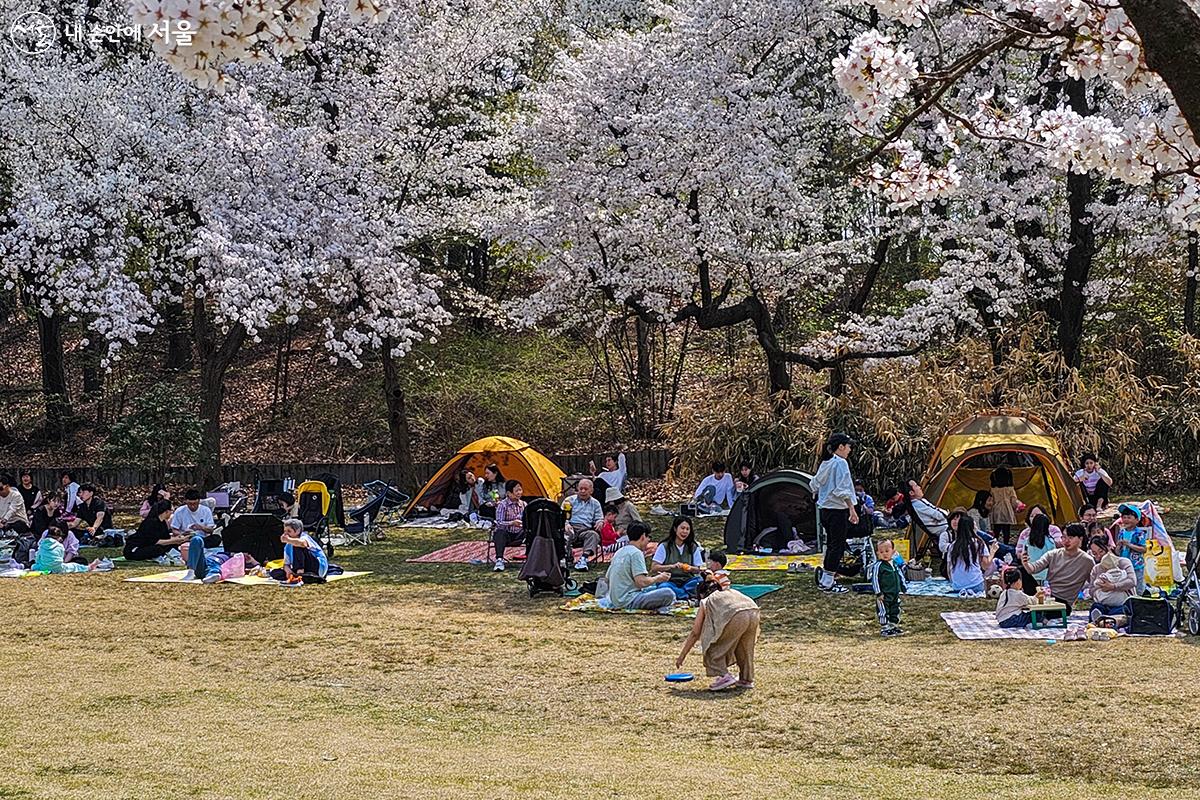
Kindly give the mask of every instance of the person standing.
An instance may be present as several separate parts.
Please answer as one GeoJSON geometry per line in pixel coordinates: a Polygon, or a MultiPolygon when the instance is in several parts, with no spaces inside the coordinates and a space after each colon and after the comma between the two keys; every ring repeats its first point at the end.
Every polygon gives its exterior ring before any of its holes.
{"type": "Polygon", "coordinates": [[[822,567],[817,568],[815,574],[818,590],[828,593],[845,593],[849,589],[836,583],[836,576],[842,568],[842,560],[846,551],[849,526],[858,524],[858,516],[855,508],[857,500],[852,477],[847,459],[852,449],[853,441],[847,434],[839,432],[832,435],[823,449],[823,459],[812,482],[812,489],[818,500],[819,518],[826,537],[826,548],[822,567]]]}
{"type": "Polygon", "coordinates": [[[690,632],[675,663],[677,669],[682,668],[686,658],[697,642],[701,643],[706,674],[715,679],[709,687],[711,691],[721,691],[736,687],[751,690],[754,685],[754,652],[761,621],[761,611],[752,599],[731,588],[724,588],[712,573],[706,573],[698,591],[700,599],[698,613],[690,632]],[[728,668],[736,663],[739,675],[734,676],[728,668]]]}

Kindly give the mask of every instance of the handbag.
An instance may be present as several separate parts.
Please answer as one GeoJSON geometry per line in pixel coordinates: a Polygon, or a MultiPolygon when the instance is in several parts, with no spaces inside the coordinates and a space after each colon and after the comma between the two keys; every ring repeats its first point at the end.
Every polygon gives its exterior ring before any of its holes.
{"type": "Polygon", "coordinates": [[[1135,635],[1171,635],[1175,628],[1174,612],[1168,600],[1138,597],[1134,597],[1129,600],[1130,608],[1130,615],[1128,633],[1135,635]]]}

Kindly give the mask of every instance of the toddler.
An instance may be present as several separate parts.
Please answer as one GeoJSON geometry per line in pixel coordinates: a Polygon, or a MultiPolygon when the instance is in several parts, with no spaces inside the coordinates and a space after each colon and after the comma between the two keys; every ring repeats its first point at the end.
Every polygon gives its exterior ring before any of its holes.
{"type": "Polygon", "coordinates": [[[998,599],[995,615],[1000,628],[1023,628],[1029,625],[1031,621],[1031,615],[1027,608],[1036,603],[1036,598],[1026,594],[1021,590],[1022,578],[1021,570],[1014,568],[1006,568],[1001,575],[1003,590],[998,599]]]}
{"type": "Polygon", "coordinates": [[[881,636],[890,637],[902,635],[903,631],[900,627],[900,593],[906,590],[906,583],[902,573],[893,560],[895,551],[893,539],[883,539],[876,544],[877,559],[870,569],[871,583],[876,596],[878,618],[881,628],[881,636]]]}

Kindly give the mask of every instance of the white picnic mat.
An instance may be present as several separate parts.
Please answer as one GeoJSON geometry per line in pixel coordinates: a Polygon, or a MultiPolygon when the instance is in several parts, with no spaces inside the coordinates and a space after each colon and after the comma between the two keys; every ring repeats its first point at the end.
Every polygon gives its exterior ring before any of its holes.
{"type": "MultiPolygon", "coordinates": [[[[1034,630],[1027,628],[1001,628],[996,621],[994,612],[985,611],[971,612],[954,611],[940,613],[957,638],[965,640],[1008,639],[1043,640],[1062,640],[1066,633],[1066,628],[1055,626],[1034,630]]],[[[1088,619],[1087,612],[1075,612],[1068,619],[1070,625],[1086,626],[1088,619]]]]}

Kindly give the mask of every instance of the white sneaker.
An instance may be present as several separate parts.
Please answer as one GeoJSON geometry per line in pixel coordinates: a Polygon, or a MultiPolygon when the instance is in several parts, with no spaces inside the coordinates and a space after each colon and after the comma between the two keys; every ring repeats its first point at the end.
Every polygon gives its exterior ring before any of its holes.
{"type": "Polygon", "coordinates": [[[193,570],[189,569],[185,573],[181,580],[185,582],[197,580],[195,574],[193,570]]]}
{"type": "Polygon", "coordinates": [[[206,575],[201,581],[205,584],[212,584],[221,581],[221,575],[219,571],[215,571],[206,575]]]}
{"type": "Polygon", "coordinates": [[[589,564],[588,560],[586,556],[581,556],[576,562],[574,566],[575,571],[580,571],[585,572],[589,570],[589,564]]]}
{"type": "Polygon", "coordinates": [[[506,567],[505,561],[501,558],[497,558],[494,563],[493,572],[501,572],[505,571],[506,567]]]}

